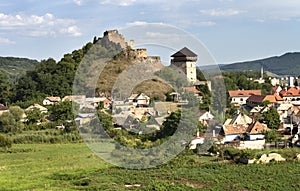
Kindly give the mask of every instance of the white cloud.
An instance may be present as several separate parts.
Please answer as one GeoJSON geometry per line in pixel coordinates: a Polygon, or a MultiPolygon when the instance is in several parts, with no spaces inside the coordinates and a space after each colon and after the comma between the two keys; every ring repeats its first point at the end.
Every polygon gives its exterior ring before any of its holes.
{"type": "Polygon", "coordinates": [[[232,16],[240,14],[245,12],[245,11],[234,9],[208,9],[206,10],[200,10],[200,14],[201,13],[205,15],[214,16],[232,16]]]}
{"type": "Polygon", "coordinates": [[[15,44],[15,42],[10,40],[7,38],[0,38],[0,44],[15,44]]]}
{"type": "Polygon", "coordinates": [[[133,21],[135,22],[130,22],[125,25],[130,26],[140,26],[144,25],[157,24],[164,24],[160,22],[161,23],[151,23],[143,21],[133,21]]]}
{"type": "Polygon", "coordinates": [[[63,29],[62,28],[60,32],[64,34],[70,34],[72,36],[77,37],[82,35],[82,34],[77,26],[70,26],[67,28],[63,29]]]}
{"type": "Polygon", "coordinates": [[[102,3],[100,4],[108,4],[122,6],[128,6],[133,4],[137,1],[135,0],[104,0],[100,2],[102,3]]]}
{"type": "Polygon", "coordinates": [[[82,5],[83,1],[84,0],[73,0],[73,2],[79,6],[82,5]]]}
{"type": "Polygon", "coordinates": [[[16,30],[23,35],[32,36],[54,36],[58,34],[67,34],[73,36],[80,36],[81,34],[79,28],[75,25],[75,21],[71,19],[64,19],[56,18],[53,14],[47,13],[41,16],[37,15],[19,15],[21,14],[12,15],[0,13],[0,29],[5,30],[9,30],[14,31],[16,30]]]}
{"type": "Polygon", "coordinates": [[[214,26],[217,24],[215,22],[209,21],[205,21],[201,22],[196,22],[195,25],[198,26],[214,26]]]}

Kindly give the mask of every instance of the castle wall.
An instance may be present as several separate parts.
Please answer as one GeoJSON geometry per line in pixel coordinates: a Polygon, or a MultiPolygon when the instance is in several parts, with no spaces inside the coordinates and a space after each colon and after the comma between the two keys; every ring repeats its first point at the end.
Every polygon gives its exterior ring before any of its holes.
{"type": "Polygon", "coordinates": [[[114,43],[116,48],[121,49],[126,49],[127,47],[127,43],[124,38],[123,35],[119,34],[117,30],[109,30],[104,32],[104,37],[103,35],[102,42],[101,40],[103,46],[108,47],[112,46],[112,43],[114,43]]]}

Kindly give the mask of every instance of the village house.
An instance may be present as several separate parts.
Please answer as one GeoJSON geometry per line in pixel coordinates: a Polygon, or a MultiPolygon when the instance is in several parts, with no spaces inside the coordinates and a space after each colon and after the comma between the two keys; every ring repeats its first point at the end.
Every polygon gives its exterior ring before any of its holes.
{"type": "Polygon", "coordinates": [[[252,122],[252,118],[249,117],[249,116],[242,113],[238,113],[235,117],[231,119],[231,118],[226,120],[224,124],[225,125],[243,125],[248,124],[252,122]]]}
{"type": "Polygon", "coordinates": [[[71,95],[67,96],[66,95],[63,99],[62,97],[62,101],[71,101],[75,102],[79,104],[84,103],[86,100],[86,96],[84,95],[71,95]]]}
{"type": "Polygon", "coordinates": [[[128,103],[136,107],[148,107],[150,104],[150,97],[144,94],[145,93],[142,93],[138,94],[132,94],[128,99],[128,103]]]}
{"type": "Polygon", "coordinates": [[[288,116],[288,112],[293,105],[290,103],[283,103],[285,104],[281,104],[276,108],[278,113],[280,117],[281,122],[282,122],[286,121],[284,120],[287,119],[289,115],[288,116]]]}
{"type": "Polygon", "coordinates": [[[48,111],[48,109],[36,103],[35,103],[24,110],[26,111],[24,112],[30,111],[36,109],[40,110],[41,113],[47,113],[48,111]]]}
{"type": "Polygon", "coordinates": [[[252,108],[249,113],[250,116],[256,116],[260,114],[262,114],[268,111],[271,107],[269,106],[262,106],[258,105],[258,106],[252,108]]]}
{"type": "Polygon", "coordinates": [[[247,148],[252,149],[263,148],[265,143],[264,138],[264,132],[271,130],[264,124],[260,123],[260,122],[250,118],[249,116],[239,114],[235,118],[231,119],[225,123],[224,124],[222,128],[221,135],[224,136],[223,140],[220,142],[223,144],[235,142],[239,143],[238,147],[245,149],[247,148]]]}
{"type": "Polygon", "coordinates": [[[288,112],[288,116],[290,117],[292,123],[295,123],[300,124],[300,106],[296,106],[294,104],[293,106],[289,108],[288,112]]]}
{"type": "Polygon", "coordinates": [[[229,91],[229,96],[231,100],[231,103],[237,105],[245,105],[246,103],[246,101],[250,96],[255,95],[261,95],[261,90],[229,90],[228,93],[229,91]]]}
{"type": "Polygon", "coordinates": [[[112,101],[108,99],[105,97],[94,97],[90,98],[86,98],[85,100],[85,103],[84,107],[87,108],[94,108],[98,107],[100,103],[103,103],[103,108],[106,109],[110,109],[112,101]]]}
{"type": "Polygon", "coordinates": [[[43,105],[53,105],[61,101],[61,98],[59,97],[46,97],[43,101],[43,105]]]}
{"type": "Polygon", "coordinates": [[[78,126],[83,126],[81,125],[87,124],[95,117],[95,113],[81,113],[77,115],[76,114],[75,121],[78,126]]]}
{"type": "Polygon", "coordinates": [[[288,89],[281,90],[279,93],[279,94],[284,100],[285,101],[300,101],[300,90],[299,86],[295,87],[292,87],[288,89]]]}
{"type": "Polygon", "coordinates": [[[280,91],[284,90],[280,87],[282,86],[274,86],[272,87],[273,93],[277,93],[279,96],[280,91]]]}
{"type": "Polygon", "coordinates": [[[282,103],[283,101],[283,100],[278,94],[274,93],[273,95],[265,95],[267,96],[259,95],[251,95],[246,101],[246,102],[249,107],[264,106],[266,102],[272,105],[277,105],[275,104],[282,103]]]}
{"type": "Polygon", "coordinates": [[[4,113],[9,111],[9,108],[5,106],[2,104],[0,104],[0,116],[4,113]]]}
{"type": "Polygon", "coordinates": [[[204,111],[200,111],[198,114],[198,119],[200,123],[201,121],[201,124],[207,126],[205,125],[209,125],[209,121],[215,118],[214,117],[209,111],[202,110],[204,111]]]}
{"type": "Polygon", "coordinates": [[[86,96],[84,95],[70,95],[68,96],[64,96],[66,97],[62,98],[62,102],[67,101],[71,101],[78,104],[79,105],[79,109],[80,109],[84,108],[86,100],[86,96]]]}
{"type": "Polygon", "coordinates": [[[191,86],[189,87],[183,87],[180,89],[180,93],[178,92],[172,92],[171,94],[173,97],[174,102],[185,103],[189,102],[187,101],[189,100],[185,100],[182,98],[185,93],[193,93],[194,95],[199,101],[201,104],[203,96],[201,96],[201,91],[199,91],[199,90],[194,87],[196,86],[191,86]]]}

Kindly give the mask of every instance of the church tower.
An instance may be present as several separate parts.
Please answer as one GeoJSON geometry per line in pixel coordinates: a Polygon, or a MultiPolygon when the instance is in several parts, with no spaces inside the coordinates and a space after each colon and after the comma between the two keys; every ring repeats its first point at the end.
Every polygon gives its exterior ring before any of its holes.
{"type": "Polygon", "coordinates": [[[263,66],[261,63],[261,79],[263,79],[263,75],[264,71],[263,66]]]}
{"type": "Polygon", "coordinates": [[[196,69],[197,55],[186,47],[183,48],[171,56],[174,59],[171,59],[171,65],[175,66],[180,69],[186,74],[187,78],[188,81],[194,84],[195,83],[197,79],[196,74],[196,69]]]}

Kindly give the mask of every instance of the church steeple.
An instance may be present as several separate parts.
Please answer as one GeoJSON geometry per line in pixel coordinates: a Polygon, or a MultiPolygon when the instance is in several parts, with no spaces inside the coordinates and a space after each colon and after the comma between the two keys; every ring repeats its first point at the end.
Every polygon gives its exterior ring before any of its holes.
{"type": "Polygon", "coordinates": [[[263,66],[261,63],[261,79],[263,79],[263,75],[264,71],[263,66]]]}

